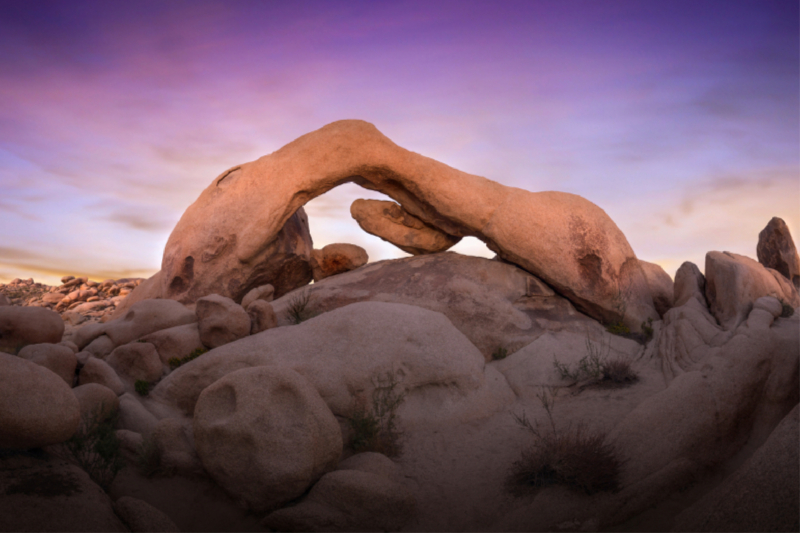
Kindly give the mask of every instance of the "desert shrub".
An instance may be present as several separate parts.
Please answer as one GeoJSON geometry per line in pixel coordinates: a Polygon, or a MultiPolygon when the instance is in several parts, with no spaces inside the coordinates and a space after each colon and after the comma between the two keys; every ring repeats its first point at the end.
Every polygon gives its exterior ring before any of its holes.
{"type": "Polygon", "coordinates": [[[602,381],[617,385],[623,385],[633,383],[638,381],[638,376],[633,370],[629,361],[620,358],[616,358],[602,363],[602,381]]]}
{"type": "Polygon", "coordinates": [[[308,308],[310,300],[310,294],[306,291],[302,291],[292,297],[289,301],[288,306],[286,311],[288,320],[293,324],[298,324],[313,317],[313,315],[308,308]]]}
{"type": "Polygon", "coordinates": [[[508,355],[508,350],[504,347],[498,347],[492,354],[492,360],[500,360],[505,359],[508,355]]]}
{"type": "Polygon", "coordinates": [[[199,347],[194,350],[188,355],[182,358],[173,357],[168,360],[168,364],[172,370],[176,369],[182,365],[191,361],[202,355],[208,351],[205,347],[199,347]]]}
{"type": "Polygon", "coordinates": [[[792,316],[794,313],[794,308],[789,304],[781,300],[782,307],[782,311],[780,315],[780,317],[784,318],[788,318],[792,316]]]}
{"type": "Polygon", "coordinates": [[[136,462],[141,474],[148,478],[153,476],[161,471],[161,456],[160,451],[154,438],[150,437],[145,437],[137,451],[136,462]]]}
{"type": "Polygon", "coordinates": [[[136,392],[141,396],[146,396],[149,394],[152,384],[144,380],[136,380],[134,386],[136,392]]]}
{"type": "Polygon", "coordinates": [[[630,328],[620,321],[612,323],[606,326],[606,329],[609,333],[620,336],[626,336],[631,334],[630,328]]]}
{"type": "Polygon", "coordinates": [[[366,402],[359,398],[349,420],[353,435],[351,446],[355,452],[374,451],[390,457],[398,456],[402,450],[399,441],[400,434],[396,427],[396,411],[405,398],[405,394],[395,391],[400,380],[392,373],[388,373],[384,376],[380,376],[376,379],[378,383],[373,392],[371,409],[367,409],[366,402]]]}
{"type": "Polygon", "coordinates": [[[513,495],[521,495],[537,489],[553,485],[562,485],[574,490],[590,494],[605,491],[616,492],[619,488],[619,478],[621,463],[613,446],[607,443],[605,434],[587,431],[583,426],[571,427],[558,432],[553,418],[554,392],[543,390],[539,397],[545,409],[549,423],[548,427],[542,428],[537,421],[530,422],[523,411],[522,416],[513,415],[517,423],[533,435],[533,442],[530,448],[523,452],[520,459],[513,463],[506,481],[506,487],[513,495]]]}
{"type": "Polygon", "coordinates": [[[574,381],[587,381],[586,385],[599,385],[622,386],[636,382],[638,377],[631,367],[631,363],[625,359],[619,358],[609,359],[610,347],[607,343],[595,344],[588,337],[586,341],[587,355],[581,358],[576,368],[560,362],[554,354],[553,364],[554,368],[562,379],[574,381]]]}
{"type": "Polygon", "coordinates": [[[103,408],[101,405],[95,412],[84,416],[77,431],[63,446],[80,467],[87,472],[92,479],[105,490],[107,490],[118,472],[122,469],[124,463],[121,453],[120,441],[116,435],[117,412],[103,419],[103,408]]]}

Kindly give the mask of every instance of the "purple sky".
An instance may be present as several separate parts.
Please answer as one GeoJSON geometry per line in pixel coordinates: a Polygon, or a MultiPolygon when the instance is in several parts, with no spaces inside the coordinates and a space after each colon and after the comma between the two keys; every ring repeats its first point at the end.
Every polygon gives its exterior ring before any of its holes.
{"type": "MultiPolygon", "coordinates": [[[[0,282],[23,276],[54,284],[63,273],[94,277],[148,276],[158,270],[166,238],[183,212],[222,170],[273,151],[301,135],[338,119],[357,118],[371,122],[397,144],[471,173],[532,191],[559,190],[578,194],[601,206],[624,232],[639,258],[660,263],[671,275],[684,260],[694,261],[703,270],[706,251],[727,250],[754,257],[758,233],[774,215],[785,219],[796,239],[800,233],[800,18],[797,0],[653,1],[528,0],[517,2],[344,2],[204,2],[198,1],[58,2],[2,1],[0,10],[0,282]]],[[[379,196],[348,184],[307,205],[315,246],[348,241],[365,247],[373,260],[403,256],[403,252],[361,231],[348,214],[353,198],[379,196]]],[[[491,256],[482,243],[465,239],[455,250],[491,256]]]]}

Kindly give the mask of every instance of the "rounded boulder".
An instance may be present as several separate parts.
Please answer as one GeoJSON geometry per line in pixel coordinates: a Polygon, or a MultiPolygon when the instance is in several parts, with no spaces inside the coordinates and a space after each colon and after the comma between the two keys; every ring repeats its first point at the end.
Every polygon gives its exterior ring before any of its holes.
{"type": "Polygon", "coordinates": [[[194,414],[193,425],[196,449],[205,469],[215,481],[234,497],[244,502],[257,513],[272,510],[304,493],[310,485],[336,466],[342,451],[341,431],[336,419],[314,387],[297,372],[286,368],[254,367],[230,373],[206,388],[199,397],[194,414]]]}
{"type": "Polygon", "coordinates": [[[198,299],[196,305],[196,311],[201,342],[210,349],[218,347],[246,336],[250,334],[251,326],[250,317],[243,307],[235,303],[232,299],[215,294],[198,299]]]}
{"type": "Polygon", "coordinates": [[[27,307],[7,305],[8,306],[0,306],[0,351],[8,353],[16,353],[23,347],[31,344],[50,343],[56,343],[61,342],[65,327],[63,320],[59,314],[49,309],[41,307],[27,307]]]}
{"type": "Polygon", "coordinates": [[[78,400],[70,388],[61,377],[44,367],[30,361],[4,353],[0,353],[0,400],[0,448],[24,449],[41,447],[66,441],[75,433],[80,422],[80,408],[78,400]]]}

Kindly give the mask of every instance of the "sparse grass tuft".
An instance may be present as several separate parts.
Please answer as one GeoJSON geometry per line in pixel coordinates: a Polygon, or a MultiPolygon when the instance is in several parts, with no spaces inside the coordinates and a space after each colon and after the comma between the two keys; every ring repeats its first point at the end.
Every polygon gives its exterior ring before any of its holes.
{"type": "Polygon", "coordinates": [[[638,376],[633,370],[629,361],[618,357],[609,360],[610,346],[604,342],[598,345],[586,338],[587,355],[580,359],[577,368],[573,369],[568,365],[560,362],[554,354],[553,367],[562,379],[576,382],[581,381],[588,381],[584,386],[596,385],[617,387],[632,384],[638,380],[638,376]]]}
{"type": "Polygon", "coordinates": [[[293,296],[290,300],[286,311],[288,319],[292,324],[298,324],[315,316],[309,311],[308,307],[310,300],[310,295],[307,291],[303,291],[293,296]]]}
{"type": "Polygon", "coordinates": [[[134,386],[136,392],[141,396],[146,396],[149,394],[152,384],[144,380],[136,380],[134,386]]]}
{"type": "Polygon", "coordinates": [[[169,359],[168,362],[170,369],[174,370],[182,365],[191,361],[202,355],[208,351],[205,347],[199,347],[194,350],[188,355],[182,358],[174,357],[169,359]]]}
{"type": "Polygon", "coordinates": [[[508,355],[508,350],[504,347],[498,347],[492,354],[492,360],[501,360],[506,358],[509,354],[508,355]]]}
{"type": "Polygon", "coordinates": [[[83,470],[87,472],[92,479],[105,490],[108,490],[116,475],[124,465],[120,447],[120,442],[115,432],[118,416],[116,412],[103,419],[103,405],[92,414],[84,416],[77,431],[63,446],[83,470]]]}
{"type": "Polygon", "coordinates": [[[782,307],[782,311],[780,315],[781,318],[787,318],[791,317],[794,313],[794,308],[789,304],[781,300],[782,307]]]}
{"type": "Polygon", "coordinates": [[[405,394],[395,390],[400,381],[392,372],[385,375],[377,378],[378,384],[373,392],[371,409],[367,410],[366,401],[362,398],[357,400],[356,405],[349,420],[353,433],[351,446],[355,452],[374,451],[390,457],[397,457],[401,451],[401,446],[399,442],[399,433],[396,427],[396,411],[405,398],[405,394]]]}
{"type": "Polygon", "coordinates": [[[557,431],[553,417],[554,393],[543,389],[539,397],[545,409],[549,422],[549,428],[541,428],[538,421],[530,422],[523,412],[522,416],[513,415],[517,423],[530,432],[535,437],[531,447],[523,452],[521,458],[513,464],[506,481],[507,490],[518,496],[537,489],[553,485],[562,485],[574,490],[590,494],[605,491],[615,492],[619,490],[619,476],[621,465],[614,448],[606,442],[605,434],[588,432],[582,425],[574,429],[570,427],[565,431],[557,431]]]}

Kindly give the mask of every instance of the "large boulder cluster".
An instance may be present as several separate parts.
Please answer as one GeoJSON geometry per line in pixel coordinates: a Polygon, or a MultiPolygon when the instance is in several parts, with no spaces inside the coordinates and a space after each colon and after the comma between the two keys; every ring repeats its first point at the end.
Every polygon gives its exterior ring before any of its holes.
{"type": "Polygon", "coordinates": [[[513,190],[402,150],[365,123],[344,121],[304,137],[268,157],[224,172],[186,213],[168,242],[162,271],[148,280],[93,281],[66,276],[58,289],[16,279],[0,291],[0,481],[0,530],[180,530],[232,516],[231,528],[291,531],[420,530],[634,530],[643,527],[671,530],[797,530],[800,499],[797,438],[800,362],[800,299],[796,285],[796,250],[784,224],[773,219],[759,238],[759,261],[729,252],[708,252],[704,268],[684,262],[673,280],[658,265],[638,260],[617,228],[598,207],[571,195],[513,190]],[[355,203],[352,212],[363,228],[413,253],[413,257],[370,263],[362,248],[341,243],[313,250],[302,202],[346,180],[384,190],[399,203],[355,203]],[[110,420],[127,466],[104,491],[63,455],[64,445],[86,428],[85,420],[110,420]],[[597,447],[543,466],[546,478],[512,490],[509,472],[530,463],[536,449],[570,450],[571,437],[597,447]],[[443,251],[463,235],[478,235],[498,252],[492,260],[443,251]],[[133,473],[155,457],[162,480],[148,481],[133,473]],[[262,186],[272,191],[257,212],[250,209],[262,186]],[[666,502],[674,512],[666,522],[651,510],[666,502]],[[612,467],[597,471],[595,456],[612,457],[612,467]],[[581,466],[563,475],[567,458],[581,466]],[[574,479],[599,476],[591,485],[574,479]],[[684,498],[696,488],[702,498],[684,498]]]}

